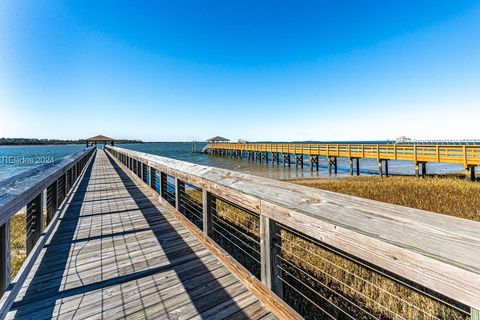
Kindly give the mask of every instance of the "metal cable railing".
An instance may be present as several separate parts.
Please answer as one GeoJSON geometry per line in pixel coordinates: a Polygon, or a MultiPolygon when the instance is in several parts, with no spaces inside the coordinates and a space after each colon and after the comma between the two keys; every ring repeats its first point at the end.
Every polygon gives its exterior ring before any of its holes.
{"type": "Polygon", "coordinates": [[[260,223],[258,215],[235,204],[220,198],[216,197],[211,209],[212,215],[212,225],[213,233],[212,237],[220,246],[234,257],[242,265],[258,278],[260,278],[260,252],[259,225],[260,223]]]}
{"type": "Polygon", "coordinates": [[[161,187],[162,197],[169,203],[173,206],[175,206],[176,200],[176,198],[175,177],[165,174],[161,173],[161,187]]]}
{"type": "Polygon", "coordinates": [[[325,317],[335,319],[468,319],[470,310],[466,307],[447,298],[443,297],[407,280],[351,256],[285,226],[281,226],[280,233],[276,234],[278,240],[276,244],[279,253],[277,266],[281,271],[279,278],[283,285],[283,298],[307,319],[321,319],[325,317]],[[305,295],[309,299],[302,299],[305,295]]]}
{"type": "Polygon", "coordinates": [[[179,193],[180,207],[180,212],[184,214],[186,218],[190,220],[194,225],[201,229],[203,228],[203,199],[202,190],[194,185],[182,182],[184,185],[182,192],[179,193]]]}

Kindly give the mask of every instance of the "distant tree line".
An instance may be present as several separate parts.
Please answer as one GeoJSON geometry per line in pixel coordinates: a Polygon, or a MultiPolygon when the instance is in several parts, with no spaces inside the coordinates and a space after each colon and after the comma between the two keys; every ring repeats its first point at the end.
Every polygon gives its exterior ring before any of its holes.
{"type": "MultiPolygon", "coordinates": [[[[0,138],[0,145],[52,145],[75,144],[86,144],[86,140],[72,140],[50,139],[46,139],[24,138],[0,138]]],[[[118,139],[120,140],[115,140],[115,144],[123,144],[140,143],[144,143],[140,140],[118,139]]]]}

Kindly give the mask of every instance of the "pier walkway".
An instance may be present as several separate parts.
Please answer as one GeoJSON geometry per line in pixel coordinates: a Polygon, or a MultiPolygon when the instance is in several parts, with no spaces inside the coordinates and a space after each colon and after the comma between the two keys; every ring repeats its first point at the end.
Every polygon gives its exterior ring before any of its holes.
{"type": "Polygon", "coordinates": [[[132,179],[111,159],[102,150],[98,150],[76,189],[54,232],[41,251],[10,309],[7,318],[30,319],[88,319],[114,319],[133,318],[170,319],[174,318],[245,319],[262,319],[273,318],[271,312],[191,233],[153,196],[132,179]]]}

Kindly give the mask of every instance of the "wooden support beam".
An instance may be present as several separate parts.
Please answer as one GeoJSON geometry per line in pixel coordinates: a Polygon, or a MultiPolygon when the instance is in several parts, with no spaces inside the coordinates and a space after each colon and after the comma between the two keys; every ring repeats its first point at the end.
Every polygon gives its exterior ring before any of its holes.
{"type": "Polygon", "coordinates": [[[427,172],[426,163],[422,163],[421,165],[422,169],[422,177],[425,178],[427,174],[427,172]]]}
{"type": "Polygon", "coordinates": [[[388,177],[389,175],[388,160],[385,160],[385,176],[388,177]]]}
{"type": "Polygon", "coordinates": [[[4,225],[0,226],[0,298],[10,284],[10,225],[10,219],[4,225]]]}
{"type": "Polygon", "coordinates": [[[349,159],[350,163],[350,174],[352,177],[354,173],[354,169],[353,158],[351,158],[349,159]]]}
{"type": "Polygon", "coordinates": [[[310,171],[313,171],[314,166],[316,167],[316,171],[320,170],[319,169],[319,156],[310,155],[309,158],[310,156],[310,171]]]}
{"type": "Polygon", "coordinates": [[[304,158],[303,154],[295,154],[295,165],[298,169],[299,164],[302,169],[303,169],[304,159],[304,158]]]}
{"type": "Polygon", "coordinates": [[[212,237],[213,233],[213,231],[212,212],[215,207],[216,210],[216,199],[212,194],[205,190],[203,190],[203,195],[202,199],[203,203],[203,231],[207,236],[212,237]]]}
{"type": "Polygon", "coordinates": [[[476,180],[475,167],[473,166],[469,167],[468,166],[465,170],[465,176],[466,180],[473,181],[475,181],[476,180]]]}
{"type": "Polygon", "coordinates": [[[419,170],[419,163],[415,162],[414,164],[415,168],[415,175],[417,178],[420,177],[419,170]]]}
{"type": "Polygon", "coordinates": [[[359,176],[360,174],[360,159],[358,158],[356,158],[356,175],[359,176]]]}
{"type": "Polygon", "coordinates": [[[480,310],[474,309],[476,308],[471,308],[471,318],[469,319],[474,320],[480,320],[480,310]]]}
{"type": "Polygon", "coordinates": [[[260,218],[260,250],[261,272],[261,281],[280,298],[283,298],[283,285],[281,279],[281,270],[279,267],[282,260],[278,257],[281,253],[280,246],[281,248],[281,240],[278,236],[280,233],[280,229],[275,221],[265,216],[261,215],[260,218]]]}
{"type": "Polygon", "coordinates": [[[383,177],[383,171],[382,160],[378,160],[378,166],[379,176],[382,177],[383,177]]]}
{"type": "Polygon", "coordinates": [[[26,223],[26,250],[27,256],[31,251],[40,237],[43,231],[43,225],[42,220],[43,212],[43,193],[41,193],[27,204],[26,223]]]}
{"type": "Polygon", "coordinates": [[[283,155],[283,164],[285,167],[285,163],[286,165],[287,163],[289,168],[291,165],[291,155],[288,153],[284,154],[283,155]]]}

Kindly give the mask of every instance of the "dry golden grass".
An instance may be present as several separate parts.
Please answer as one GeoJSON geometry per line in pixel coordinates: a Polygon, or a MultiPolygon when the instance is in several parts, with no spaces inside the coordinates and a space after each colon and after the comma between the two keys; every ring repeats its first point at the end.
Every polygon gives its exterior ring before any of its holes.
{"type": "Polygon", "coordinates": [[[10,218],[10,235],[11,261],[10,278],[13,279],[21,267],[26,258],[26,229],[25,212],[20,212],[10,218]]]}
{"type": "MultiPolygon", "coordinates": [[[[412,319],[466,319],[463,314],[427,296],[364,266],[300,237],[289,230],[282,230],[282,256],[286,261],[283,267],[285,271],[282,277],[291,283],[298,284],[299,280],[305,284],[296,286],[326,311],[337,319],[349,319],[339,309],[343,310],[356,319],[393,319],[397,318],[412,319]],[[306,289],[307,285],[312,289],[306,289]],[[331,305],[335,304],[338,308],[331,305]]],[[[303,297],[292,290],[285,289],[284,296],[291,305],[303,315],[310,319],[324,319],[325,317],[303,297]]]]}
{"type": "Polygon", "coordinates": [[[290,182],[326,190],[394,204],[430,211],[467,219],[471,220],[480,221],[480,183],[471,182],[458,179],[438,178],[432,178],[420,179],[413,177],[392,177],[384,178],[368,176],[369,177],[355,177],[344,179],[319,179],[287,180],[290,182]]]}

